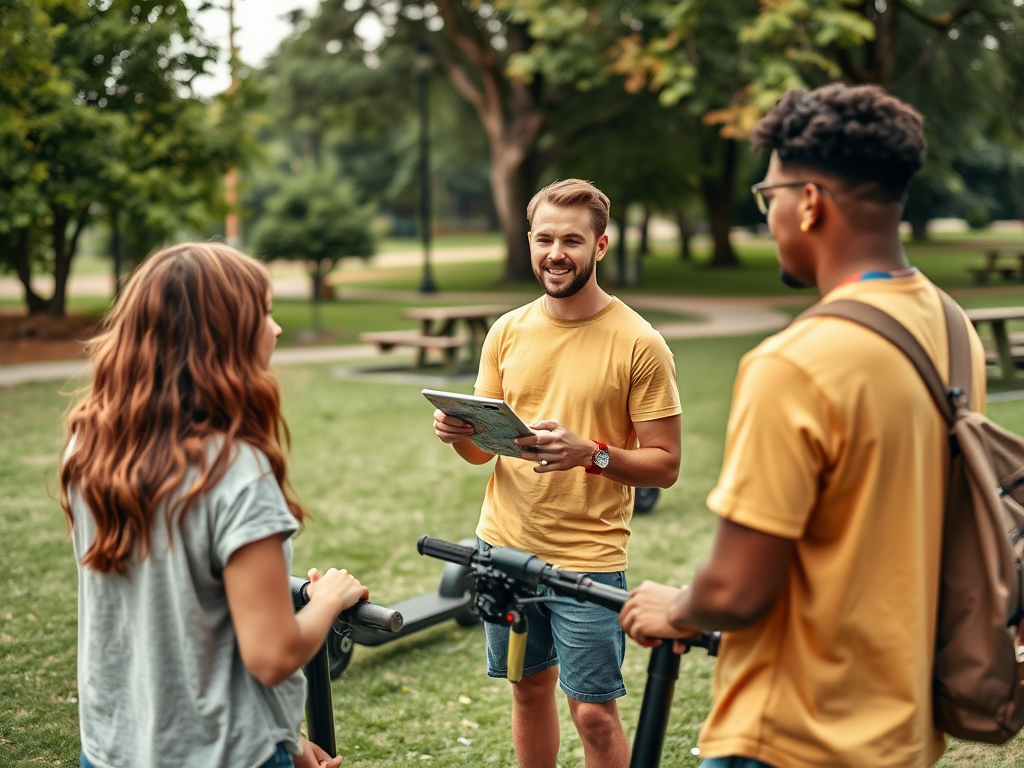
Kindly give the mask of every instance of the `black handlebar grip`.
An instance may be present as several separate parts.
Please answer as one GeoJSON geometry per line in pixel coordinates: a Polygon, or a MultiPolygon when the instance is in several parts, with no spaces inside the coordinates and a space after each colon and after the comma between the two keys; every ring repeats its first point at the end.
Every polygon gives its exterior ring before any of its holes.
{"type": "Polygon", "coordinates": [[[401,613],[389,608],[364,601],[359,601],[352,607],[342,612],[339,618],[343,621],[352,625],[380,630],[392,633],[397,632],[403,627],[404,619],[401,613]]]}
{"type": "Polygon", "coordinates": [[[468,547],[423,535],[417,540],[417,551],[421,554],[461,565],[468,566],[473,564],[477,555],[477,550],[472,547],[468,547]]]}
{"type": "Polygon", "coordinates": [[[691,647],[700,647],[706,649],[708,656],[717,657],[721,640],[721,632],[716,631],[712,632],[702,632],[695,636],[685,639],[684,642],[691,647]]]}
{"type": "Polygon", "coordinates": [[[592,581],[589,577],[580,583],[580,593],[586,596],[588,602],[592,602],[619,613],[631,593],[626,590],[592,581]]]}
{"type": "MultiPolygon", "coordinates": [[[[377,629],[388,632],[398,632],[404,624],[404,618],[402,614],[389,608],[361,600],[350,608],[343,611],[339,616],[340,620],[350,625],[377,629]]],[[[297,611],[309,603],[309,597],[307,589],[310,582],[292,575],[290,579],[293,604],[297,611]]]]}
{"type": "Polygon", "coordinates": [[[306,588],[309,582],[305,579],[292,575],[290,578],[290,582],[293,604],[296,611],[305,606],[309,600],[306,588]]]}

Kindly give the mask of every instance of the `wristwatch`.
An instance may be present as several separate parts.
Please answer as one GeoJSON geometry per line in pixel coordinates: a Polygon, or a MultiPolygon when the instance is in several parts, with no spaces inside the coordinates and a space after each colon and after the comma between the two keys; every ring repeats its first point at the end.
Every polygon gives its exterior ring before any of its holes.
{"type": "Polygon", "coordinates": [[[610,456],[607,445],[599,441],[593,441],[597,444],[598,448],[591,457],[591,466],[585,468],[585,472],[589,474],[600,475],[604,469],[608,467],[610,460],[610,456]]]}

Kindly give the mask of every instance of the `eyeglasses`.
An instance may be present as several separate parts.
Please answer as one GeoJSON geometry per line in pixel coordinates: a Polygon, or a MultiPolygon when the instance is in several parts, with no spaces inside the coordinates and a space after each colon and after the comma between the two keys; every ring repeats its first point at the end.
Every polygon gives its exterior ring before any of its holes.
{"type": "Polygon", "coordinates": [[[770,198],[763,195],[766,191],[779,188],[785,188],[800,187],[808,184],[812,184],[824,194],[831,195],[828,189],[813,181],[795,181],[775,184],[766,184],[763,182],[755,184],[751,187],[751,191],[758,209],[763,215],[767,215],[769,208],[770,198]]]}

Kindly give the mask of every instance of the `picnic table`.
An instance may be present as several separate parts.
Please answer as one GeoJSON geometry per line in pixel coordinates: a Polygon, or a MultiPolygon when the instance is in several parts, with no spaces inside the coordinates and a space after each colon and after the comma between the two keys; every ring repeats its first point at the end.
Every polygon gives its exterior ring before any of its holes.
{"type": "Polygon", "coordinates": [[[422,368],[426,365],[428,351],[435,350],[443,353],[448,372],[453,376],[458,370],[460,350],[466,350],[472,360],[478,359],[483,342],[492,320],[510,309],[507,305],[490,304],[486,305],[416,307],[402,310],[402,318],[420,321],[420,330],[374,331],[361,334],[361,340],[376,344],[383,353],[400,346],[417,348],[417,367],[422,368]]]}
{"type": "Polygon", "coordinates": [[[991,328],[995,348],[993,357],[999,364],[1002,381],[1009,383],[1016,380],[1016,361],[1024,358],[1024,336],[1010,334],[1007,327],[1008,321],[1024,320],[1024,307],[1012,307],[986,308],[967,310],[967,315],[976,328],[987,323],[991,328]]]}
{"type": "Polygon", "coordinates": [[[1024,243],[978,243],[971,246],[983,252],[984,259],[981,265],[968,266],[967,271],[971,273],[979,283],[988,282],[993,275],[998,275],[1007,280],[1024,280],[1024,243]]]}

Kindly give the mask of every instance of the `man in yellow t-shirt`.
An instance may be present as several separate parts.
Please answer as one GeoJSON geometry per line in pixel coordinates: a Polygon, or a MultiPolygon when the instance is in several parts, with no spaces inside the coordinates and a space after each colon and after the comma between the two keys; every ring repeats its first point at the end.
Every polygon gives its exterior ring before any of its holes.
{"type": "MultiPolygon", "coordinates": [[[[545,292],[539,299],[500,318],[489,331],[482,353],[475,394],[506,400],[536,434],[516,441],[532,451],[528,460],[498,456],[486,493],[477,533],[482,547],[507,546],[529,552],[564,569],[585,573],[599,583],[625,588],[626,550],[635,486],[667,488],[676,481],[680,462],[680,410],[674,363],[666,342],[643,318],[599,287],[594,268],[607,252],[608,198],[589,182],[571,179],[541,189],[528,206],[532,267],[545,292]]],[[[522,680],[513,684],[513,742],[520,767],[554,768],[560,743],[555,691],[557,683],[568,696],[569,708],[583,745],[587,768],[626,768],[630,753],[615,701],[626,693],[620,670],[626,644],[615,614],[601,607],[545,593],[545,603],[527,607],[529,628],[522,680]]],[[[493,457],[471,443],[472,425],[436,410],[433,423],[437,436],[470,463],[483,464],[493,457]]],[[[487,624],[488,675],[507,677],[508,628],[487,624]]]]}
{"type": "MultiPolygon", "coordinates": [[[[933,726],[931,693],[939,578],[939,560],[949,455],[946,425],[912,364],[895,346],[868,329],[841,319],[820,317],[798,321],[745,356],[737,376],[721,476],[707,503],[721,518],[710,557],[698,567],[691,586],[677,589],[646,581],[629,599],[619,619],[631,637],[646,645],[704,630],[724,631],[713,686],[713,706],[698,742],[706,768],[924,767],[941,756],[945,739],[933,726]]],[[[913,109],[876,87],[835,84],[811,91],[789,90],[753,131],[755,148],[772,151],[767,176],[753,191],[774,235],[787,283],[818,287],[824,301],[854,299],[880,307],[909,329],[946,376],[948,355],[944,315],[935,286],[907,263],[900,244],[899,226],[907,183],[924,158],[922,119],[913,109]]],[[[972,330],[973,409],[984,408],[985,366],[980,342],[972,330]]]]}

